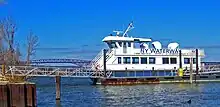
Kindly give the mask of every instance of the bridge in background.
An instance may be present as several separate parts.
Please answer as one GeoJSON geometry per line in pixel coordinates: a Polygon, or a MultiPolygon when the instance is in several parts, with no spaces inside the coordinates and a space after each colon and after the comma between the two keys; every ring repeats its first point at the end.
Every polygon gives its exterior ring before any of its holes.
{"type": "Polygon", "coordinates": [[[35,60],[31,60],[32,65],[33,64],[46,63],[71,63],[76,64],[81,63],[88,64],[92,61],[88,60],[76,59],[39,59],[35,60]]]}
{"type": "MultiPolygon", "coordinates": [[[[79,67],[88,66],[86,67],[90,66],[92,61],[91,60],[77,59],[34,59],[36,60],[31,60],[30,62],[32,66],[48,66],[47,64],[52,64],[49,66],[55,67],[79,67]],[[61,65],[62,64],[64,65],[61,65]]],[[[26,65],[26,61],[20,61],[20,64],[18,65],[22,66],[26,65]]],[[[0,65],[4,64],[3,61],[0,61],[0,65]]]]}

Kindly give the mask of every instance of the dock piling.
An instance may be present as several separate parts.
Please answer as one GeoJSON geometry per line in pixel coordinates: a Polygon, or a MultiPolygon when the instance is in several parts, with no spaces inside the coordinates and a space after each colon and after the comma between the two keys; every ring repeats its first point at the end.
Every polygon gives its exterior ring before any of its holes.
{"type": "Polygon", "coordinates": [[[192,75],[193,71],[193,60],[194,59],[190,58],[190,82],[192,85],[193,79],[193,73],[192,75]]]}
{"type": "Polygon", "coordinates": [[[198,49],[196,49],[196,73],[198,76],[198,69],[199,71],[198,64],[198,49]]]}
{"type": "Polygon", "coordinates": [[[60,100],[60,76],[56,76],[55,78],[56,86],[56,100],[60,100]]]}
{"type": "Polygon", "coordinates": [[[197,77],[199,68],[198,67],[198,49],[196,49],[196,69],[195,82],[196,82],[197,77]]]}
{"type": "Polygon", "coordinates": [[[36,107],[36,85],[32,83],[18,83],[2,82],[1,80],[0,87],[0,107],[36,107]]]}
{"type": "Polygon", "coordinates": [[[182,53],[180,49],[179,52],[179,68],[182,68],[182,53]]]}

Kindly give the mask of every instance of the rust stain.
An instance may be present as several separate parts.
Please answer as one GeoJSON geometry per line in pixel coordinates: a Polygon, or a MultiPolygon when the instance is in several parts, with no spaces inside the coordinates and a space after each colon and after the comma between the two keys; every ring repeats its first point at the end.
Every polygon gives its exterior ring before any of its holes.
{"type": "Polygon", "coordinates": [[[22,83],[8,83],[4,84],[0,84],[0,107],[36,107],[36,88],[35,84],[31,84],[27,83],[28,84],[22,83]]]}
{"type": "Polygon", "coordinates": [[[106,85],[128,85],[141,84],[145,84],[156,83],[160,83],[159,79],[158,78],[150,80],[142,78],[141,79],[135,78],[122,78],[118,79],[103,79],[101,82],[101,84],[106,85]]]}

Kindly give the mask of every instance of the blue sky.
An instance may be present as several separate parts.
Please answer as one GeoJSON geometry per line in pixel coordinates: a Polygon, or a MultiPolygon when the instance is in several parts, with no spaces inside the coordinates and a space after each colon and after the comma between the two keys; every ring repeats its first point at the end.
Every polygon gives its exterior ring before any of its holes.
{"type": "Polygon", "coordinates": [[[21,48],[23,49],[26,37],[30,28],[39,38],[40,45],[39,48],[45,48],[43,49],[39,49],[35,58],[56,58],[54,57],[63,58],[92,58],[99,50],[105,46],[101,41],[106,35],[110,34],[114,30],[124,30],[127,26],[129,22],[133,21],[135,29],[130,32],[130,35],[137,37],[153,38],[153,40],[160,40],[165,45],[170,42],[177,41],[181,47],[196,47],[200,46],[204,47],[206,54],[206,60],[210,60],[214,61],[216,60],[220,61],[220,43],[219,45],[220,37],[220,1],[214,0],[208,0],[204,1],[200,0],[140,0],[136,1],[132,0],[24,0],[26,1],[18,0],[6,0],[6,5],[0,5],[0,19],[11,15],[16,22],[18,29],[16,35],[16,39],[20,44],[21,48]],[[45,49],[46,48],[62,48],[55,51],[54,49],[45,49]],[[217,46],[217,48],[206,48],[209,46],[217,46]]]}

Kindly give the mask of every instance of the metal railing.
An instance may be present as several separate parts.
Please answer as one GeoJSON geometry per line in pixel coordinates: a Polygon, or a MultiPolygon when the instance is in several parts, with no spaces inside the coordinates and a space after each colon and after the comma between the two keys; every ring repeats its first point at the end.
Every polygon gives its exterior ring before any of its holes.
{"type": "MultiPolygon", "coordinates": [[[[119,71],[112,71],[108,70],[105,72],[102,70],[91,70],[91,68],[82,67],[80,68],[63,68],[53,67],[47,66],[49,67],[28,66],[10,66],[5,69],[5,75],[28,76],[56,76],[58,75],[64,77],[78,77],[82,78],[86,77],[99,78],[107,77],[108,78],[117,77],[116,73],[119,71]]],[[[172,69],[170,70],[163,70],[147,71],[129,71],[127,76],[131,77],[150,76],[175,76],[177,72],[177,70],[176,69],[172,69]],[[137,74],[141,72],[142,72],[143,75],[139,74],[137,74]],[[149,73],[149,75],[145,74],[148,73],[149,73]]],[[[200,72],[198,72],[200,75],[205,74],[220,74],[220,64],[216,65],[207,65],[202,68],[203,69],[198,71],[200,72]]],[[[188,68],[187,70],[184,70],[184,75],[189,75],[190,72],[188,68]]],[[[196,74],[196,72],[197,71],[193,70],[193,74],[196,74]]],[[[125,73],[128,71],[123,71],[121,72],[125,73]]],[[[0,69],[1,71],[3,70],[1,69],[0,69]]]]}
{"type": "MultiPolygon", "coordinates": [[[[44,67],[22,66],[9,66],[8,69],[5,70],[5,75],[20,76],[32,77],[39,76],[56,76],[58,75],[64,77],[75,77],[84,78],[88,77],[93,78],[101,78],[105,77],[105,75],[104,71],[92,71],[88,68],[67,68],[49,67],[44,67]]],[[[112,74],[108,71],[107,70],[106,77],[110,77],[109,74],[112,74]]]]}
{"type": "MultiPolygon", "coordinates": [[[[94,70],[97,65],[100,64],[99,67],[99,68],[103,67],[103,63],[101,63],[103,62],[99,63],[100,60],[104,60],[103,57],[103,51],[104,50],[100,51],[98,55],[92,60],[90,64],[91,68],[91,70],[94,70]]],[[[112,50],[107,50],[106,55],[106,62],[114,55],[114,51],[112,50]]]]}

